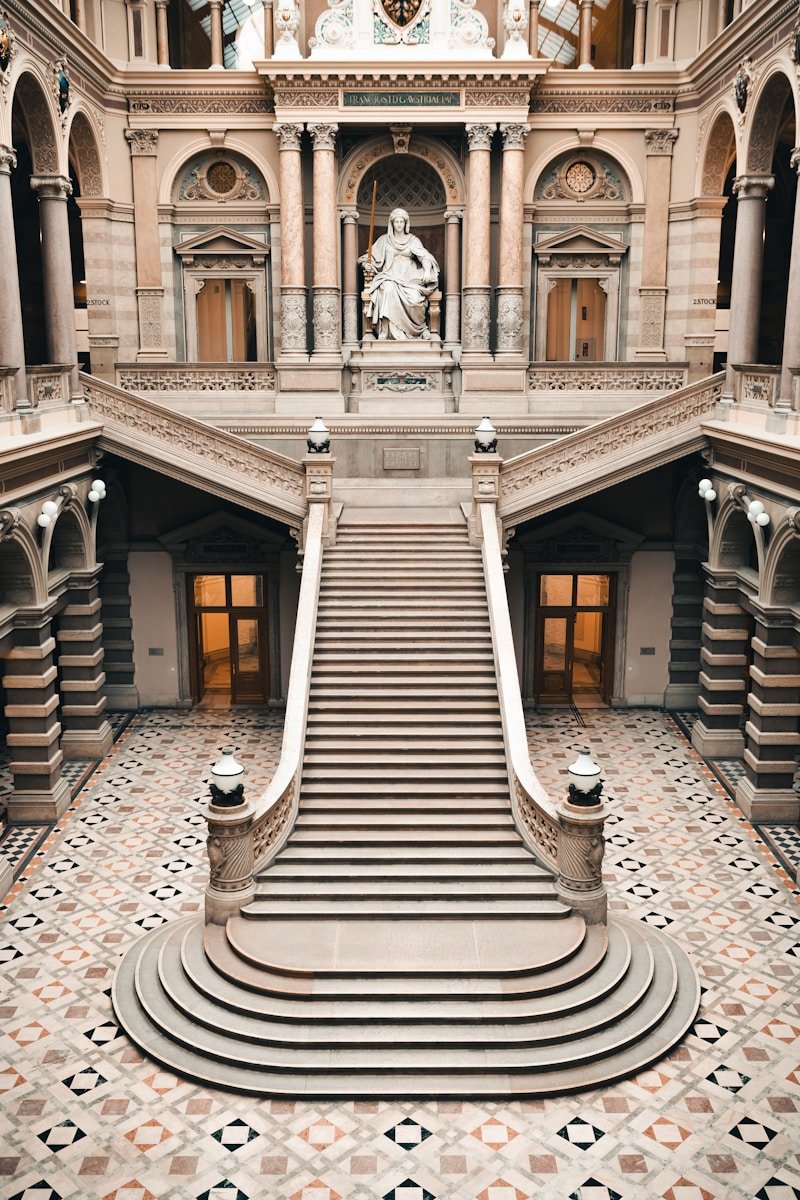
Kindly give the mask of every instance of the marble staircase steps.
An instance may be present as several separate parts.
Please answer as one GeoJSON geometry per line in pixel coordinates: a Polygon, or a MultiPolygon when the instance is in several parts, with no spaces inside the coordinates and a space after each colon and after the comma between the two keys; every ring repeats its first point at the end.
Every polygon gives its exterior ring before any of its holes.
{"type": "Polygon", "coordinates": [[[501,1096],[549,1094],[605,1082],[653,1062],[684,1032],[697,1007],[697,982],[686,957],[658,931],[623,919],[592,927],[558,899],[556,881],[525,847],[512,816],[489,616],[480,552],[468,544],[460,513],[352,513],[346,510],[334,545],[324,553],[310,689],[299,811],[288,843],[256,876],[254,897],[224,926],[179,922],[151,931],[124,958],[113,990],[126,1031],[155,1058],[185,1076],[258,1094],[334,1096],[501,1096]]]}

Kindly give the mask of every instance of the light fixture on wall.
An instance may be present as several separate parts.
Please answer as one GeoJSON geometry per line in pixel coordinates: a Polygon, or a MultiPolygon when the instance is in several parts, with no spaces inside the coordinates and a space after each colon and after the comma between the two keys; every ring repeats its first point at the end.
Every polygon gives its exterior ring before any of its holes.
{"type": "Polygon", "coordinates": [[[703,478],[698,485],[698,491],[700,498],[706,501],[713,502],[716,498],[717,494],[713,487],[711,480],[703,478]]]}
{"type": "Polygon", "coordinates": [[[770,521],[769,515],[765,512],[763,503],[757,499],[749,502],[747,510],[747,517],[750,522],[763,528],[769,525],[770,521]]]}
{"type": "Polygon", "coordinates": [[[43,503],[41,512],[36,521],[40,527],[45,528],[51,524],[59,509],[58,505],[53,500],[48,500],[43,503]]]}
{"type": "Polygon", "coordinates": [[[310,453],[328,453],[330,450],[330,432],[321,417],[316,417],[314,421],[307,431],[307,448],[310,453]]]}
{"type": "Polygon", "coordinates": [[[474,431],[475,449],[476,453],[491,453],[496,451],[497,447],[497,431],[488,416],[482,418],[481,422],[477,425],[474,431]]]}
{"type": "Polygon", "coordinates": [[[90,490],[87,497],[90,502],[97,503],[106,497],[106,484],[100,479],[96,479],[91,482],[90,490]]]}

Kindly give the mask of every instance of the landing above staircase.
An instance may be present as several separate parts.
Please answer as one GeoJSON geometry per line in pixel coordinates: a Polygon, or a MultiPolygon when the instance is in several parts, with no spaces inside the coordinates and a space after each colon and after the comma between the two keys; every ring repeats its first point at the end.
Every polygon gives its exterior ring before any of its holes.
{"type": "Polygon", "coordinates": [[[593,925],[559,900],[553,874],[535,860],[517,830],[512,813],[481,551],[469,545],[460,512],[443,510],[382,519],[357,511],[341,520],[335,545],[324,552],[299,806],[291,836],[275,858],[257,873],[254,898],[224,925],[202,925],[196,918],[163,926],[140,940],[124,958],[114,985],[114,1004],[124,1029],[149,1055],[180,1073],[212,1084],[266,1095],[363,1096],[533,1096],[593,1086],[633,1072],[661,1057],[690,1026],[698,1005],[698,982],[685,954],[660,932],[624,919],[593,925]]]}

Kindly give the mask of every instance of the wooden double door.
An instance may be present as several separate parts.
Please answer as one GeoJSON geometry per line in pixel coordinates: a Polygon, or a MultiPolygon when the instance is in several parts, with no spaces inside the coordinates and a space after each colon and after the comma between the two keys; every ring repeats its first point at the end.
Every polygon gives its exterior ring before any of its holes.
{"type": "Polygon", "coordinates": [[[260,704],[269,701],[268,627],[265,600],[265,581],[262,575],[230,574],[196,575],[189,577],[190,627],[193,633],[192,659],[193,691],[197,700],[216,697],[220,703],[241,704],[260,704]]]}
{"type": "Polygon", "coordinates": [[[538,575],[534,657],[534,692],[537,703],[571,703],[582,699],[609,703],[613,669],[613,576],[608,574],[560,573],[538,575]]]}

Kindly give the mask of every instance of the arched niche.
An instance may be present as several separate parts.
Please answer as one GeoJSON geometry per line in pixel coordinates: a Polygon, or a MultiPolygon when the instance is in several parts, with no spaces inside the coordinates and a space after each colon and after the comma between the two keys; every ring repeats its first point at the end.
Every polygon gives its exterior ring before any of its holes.
{"type": "Polygon", "coordinates": [[[744,155],[745,169],[748,174],[770,174],[777,142],[789,114],[794,118],[796,114],[796,102],[791,81],[785,72],[778,67],[761,82],[758,92],[749,99],[752,115],[746,129],[746,142],[744,155]]]}
{"type": "Polygon", "coordinates": [[[78,180],[81,198],[97,198],[107,195],[107,189],[104,165],[104,156],[100,154],[99,140],[92,122],[87,114],[80,109],[74,114],[69,128],[68,149],[70,164],[78,180]]]}
{"type": "Polygon", "coordinates": [[[539,195],[551,173],[564,163],[569,163],[573,160],[587,160],[597,165],[609,167],[614,175],[622,181],[627,202],[637,204],[645,203],[644,183],[641,174],[632,158],[619,146],[599,136],[595,136],[590,147],[586,147],[575,138],[569,138],[547,149],[534,163],[526,178],[524,190],[524,204],[536,203],[539,195]]]}
{"type": "MultiPolygon", "coordinates": [[[[412,134],[406,152],[397,156],[408,163],[414,159],[421,159],[439,176],[444,192],[445,206],[463,207],[466,202],[466,190],[463,172],[457,156],[446,146],[435,139],[412,134]]],[[[368,171],[376,167],[382,161],[396,156],[394,140],[387,136],[379,136],[365,141],[348,153],[343,162],[339,177],[338,202],[341,207],[351,208],[356,206],[362,180],[368,171]]]]}
{"type": "MultiPolygon", "coordinates": [[[[276,175],[266,160],[249,145],[232,136],[226,136],[224,146],[212,146],[208,139],[200,139],[181,148],[169,162],[160,177],[159,186],[159,204],[164,206],[176,203],[178,195],[183,184],[191,185],[193,171],[204,162],[224,161],[229,159],[247,169],[250,179],[260,183],[265,190],[263,200],[256,202],[262,206],[277,204],[279,195],[279,189],[276,175]]],[[[241,193],[234,194],[228,193],[222,197],[222,211],[233,201],[241,198],[241,193]]],[[[220,202],[213,195],[206,203],[211,206],[220,202]]]]}
{"type": "Polygon", "coordinates": [[[736,132],[732,116],[728,109],[722,109],[714,118],[710,125],[706,136],[704,148],[700,155],[701,173],[699,184],[699,195],[711,197],[719,197],[723,195],[725,184],[731,165],[737,158],[737,145],[736,132]]]}
{"type": "Polygon", "coordinates": [[[85,515],[75,503],[61,509],[54,522],[48,553],[48,580],[54,574],[62,571],[79,570],[90,565],[88,547],[89,530],[85,515]]]}
{"type": "Polygon", "coordinates": [[[44,590],[36,562],[34,548],[24,542],[21,537],[11,536],[0,542],[0,609],[34,605],[42,602],[44,590]]]}
{"type": "Polygon", "coordinates": [[[757,573],[758,569],[757,549],[751,525],[744,512],[735,500],[731,499],[721,506],[716,520],[712,547],[710,553],[712,566],[725,570],[751,570],[757,573]]]}

